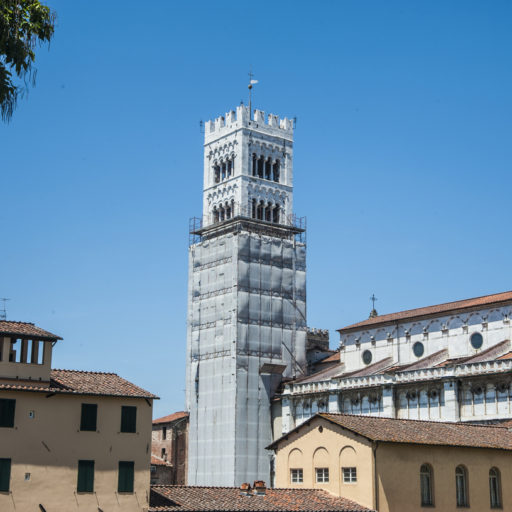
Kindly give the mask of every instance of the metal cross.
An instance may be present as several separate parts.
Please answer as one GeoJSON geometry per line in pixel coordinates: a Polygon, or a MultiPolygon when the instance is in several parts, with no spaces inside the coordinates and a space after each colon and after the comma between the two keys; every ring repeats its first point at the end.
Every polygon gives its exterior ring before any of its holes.
{"type": "Polygon", "coordinates": [[[372,302],[372,309],[375,309],[375,303],[378,299],[376,298],[374,294],[373,293],[371,297],[370,298],[370,299],[372,302]]]}

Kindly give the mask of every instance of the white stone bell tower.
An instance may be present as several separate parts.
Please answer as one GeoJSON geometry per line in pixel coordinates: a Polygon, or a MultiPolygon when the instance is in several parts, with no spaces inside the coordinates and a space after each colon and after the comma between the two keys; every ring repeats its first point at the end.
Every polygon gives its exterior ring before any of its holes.
{"type": "Polygon", "coordinates": [[[292,122],[255,110],[252,120],[248,107],[240,106],[234,111],[205,124],[203,215],[191,227],[192,243],[189,250],[188,328],[187,335],[187,407],[190,413],[188,484],[232,486],[259,479],[270,482],[270,455],[264,448],[272,441],[271,400],[282,377],[298,377],[306,371],[306,267],[305,226],[293,214],[293,131],[292,122]]]}

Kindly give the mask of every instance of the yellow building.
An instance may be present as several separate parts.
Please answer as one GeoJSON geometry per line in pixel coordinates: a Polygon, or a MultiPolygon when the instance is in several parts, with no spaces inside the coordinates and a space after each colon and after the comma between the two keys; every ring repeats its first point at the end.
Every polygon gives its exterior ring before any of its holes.
{"type": "Polygon", "coordinates": [[[0,512],[44,512],[101,511],[146,512],[149,506],[149,499],[152,411],[152,401],[155,396],[112,373],[89,372],[51,369],[52,350],[59,337],[28,323],[0,321],[0,512]]]}
{"type": "Polygon", "coordinates": [[[407,420],[351,415],[320,413],[268,446],[276,452],[275,471],[275,487],[308,488],[324,489],[338,496],[342,496],[380,512],[412,512],[435,508],[444,512],[459,511],[463,508],[480,512],[497,509],[512,511],[512,488],[506,484],[512,480],[512,433],[504,427],[407,420]]]}

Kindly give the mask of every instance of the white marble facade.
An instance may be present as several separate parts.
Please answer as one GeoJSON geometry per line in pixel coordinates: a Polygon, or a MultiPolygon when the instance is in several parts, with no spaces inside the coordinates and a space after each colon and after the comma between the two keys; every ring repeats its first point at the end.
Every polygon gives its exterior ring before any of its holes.
{"type": "Polygon", "coordinates": [[[326,411],[412,419],[493,423],[512,418],[512,357],[511,339],[512,291],[491,296],[378,317],[340,329],[340,362],[332,367],[286,385],[282,394],[282,428],[285,433],[318,412],[326,411]]]}

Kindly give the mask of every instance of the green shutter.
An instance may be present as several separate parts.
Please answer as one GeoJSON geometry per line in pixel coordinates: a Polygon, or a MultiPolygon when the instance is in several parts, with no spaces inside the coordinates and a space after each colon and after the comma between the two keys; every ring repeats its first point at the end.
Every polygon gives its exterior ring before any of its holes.
{"type": "Polygon", "coordinates": [[[79,460],[78,463],[77,490],[77,492],[94,492],[94,460],[79,460]]]}
{"type": "Polygon", "coordinates": [[[0,458],[0,491],[6,492],[9,491],[10,480],[11,466],[11,459],[0,458]]]}
{"type": "Polygon", "coordinates": [[[121,432],[136,433],[136,416],[137,408],[134,406],[122,406],[121,417],[121,432]]]}
{"type": "Polygon", "coordinates": [[[97,404],[82,404],[81,415],[80,430],[85,431],[96,431],[97,427],[97,404]]]}
{"type": "Polygon", "coordinates": [[[12,399],[0,399],[0,427],[5,427],[10,428],[14,427],[14,423],[15,409],[16,400],[12,399]]]}
{"type": "Polygon", "coordinates": [[[119,461],[118,486],[118,492],[133,492],[134,484],[134,461],[119,461]]]}

